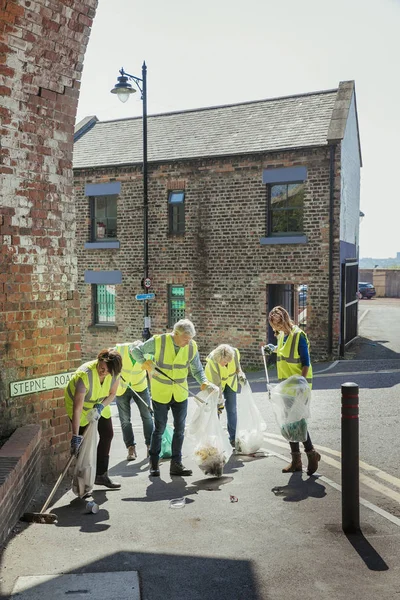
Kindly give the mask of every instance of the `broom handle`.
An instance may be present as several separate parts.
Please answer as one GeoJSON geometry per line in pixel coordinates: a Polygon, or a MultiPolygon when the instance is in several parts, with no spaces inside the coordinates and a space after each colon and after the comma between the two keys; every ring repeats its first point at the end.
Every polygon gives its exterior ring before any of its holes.
{"type": "Polygon", "coordinates": [[[52,500],[58,488],[65,476],[75,456],[71,455],[68,460],[62,472],[59,476],[50,494],[42,508],[40,512],[40,513],[44,513],[50,504],[51,500],[52,500]]]}

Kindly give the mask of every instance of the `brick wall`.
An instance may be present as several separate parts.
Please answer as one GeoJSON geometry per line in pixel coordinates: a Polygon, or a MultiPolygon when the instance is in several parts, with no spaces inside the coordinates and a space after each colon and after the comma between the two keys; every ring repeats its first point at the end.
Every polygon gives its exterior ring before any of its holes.
{"type": "MultiPolygon", "coordinates": [[[[267,317],[267,284],[305,283],[309,285],[308,325],[314,358],[327,358],[329,235],[329,149],[321,149],[276,153],[263,156],[197,160],[173,164],[151,165],[149,176],[149,272],[157,299],[149,302],[149,311],[152,318],[152,334],[167,331],[167,284],[185,284],[186,315],[194,321],[198,332],[197,340],[203,356],[219,343],[226,341],[240,348],[244,364],[261,364],[259,346],[266,341],[267,317]],[[309,169],[306,190],[304,230],[310,242],[300,245],[260,245],[260,238],[265,237],[266,221],[266,189],[262,182],[262,172],[265,168],[298,166],[305,165],[309,169]],[[183,187],[185,191],[186,231],[182,237],[168,235],[167,191],[183,187]]],[[[143,271],[142,177],[140,167],[75,170],[75,190],[78,215],[77,226],[79,289],[82,302],[82,350],[85,358],[91,359],[102,346],[140,338],[143,325],[143,307],[133,297],[141,292],[140,283],[143,271]],[[118,228],[119,250],[84,250],[84,243],[89,240],[89,201],[84,195],[85,184],[106,182],[112,180],[121,181],[121,193],[118,198],[118,228]],[[90,286],[83,283],[85,269],[120,269],[123,275],[122,284],[117,286],[116,309],[117,329],[93,328],[90,286]]],[[[337,190],[335,195],[334,274],[334,352],[337,352],[339,331],[339,208],[340,194],[337,190]]],[[[335,186],[340,191],[340,148],[337,148],[335,186]]]]}
{"type": "Polygon", "coordinates": [[[0,244],[0,309],[2,316],[0,324],[0,437],[5,437],[22,424],[39,422],[43,428],[44,472],[52,468],[59,471],[67,446],[67,425],[61,390],[10,398],[9,383],[72,370],[80,363],[79,304],[77,289],[77,265],[75,253],[75,210],[72,191],[72,163],[73,135],[83,58],[98,0],[77,1],[45,0],[1,0],[0,26],[1,126],[0,171],[1,175],[0,244]]]}
{"type": "Polygon", "coordinates": [[[5,541],[15,523],[26,510],[33,496],[40,485],[41,473],[41,429],[39,425],[28,425],[18,429],[4,445],[0,450],[0,545],[5,541]]]}

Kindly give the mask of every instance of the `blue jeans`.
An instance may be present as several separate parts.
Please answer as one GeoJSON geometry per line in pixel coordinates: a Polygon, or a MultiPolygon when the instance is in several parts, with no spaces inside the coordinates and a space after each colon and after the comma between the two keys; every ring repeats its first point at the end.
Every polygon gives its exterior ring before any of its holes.
{"type": "Polygon", "coordinates": [[[123,439],[126,446],[127,447],[135,445],[134,436],[131,420],[131,399],[134,400],[139,410],[143,426],[143,432],[146,445],[150,445],[151,436],[153,431],[153,419],[146,405],[150,408],[150,396],[148,388],[140,392],[133,393],[132,389],[128,388],[123,395],[116,397],[118,411],[122,430],[123,439]],[[144,404],[136,395],[137,393],[144,402],[144,404]]]}
{"type": "Polygon", "coordinates": [[[150,456],[153,460],[158,461],[161,448],[161,440],[167,424],[168,418],[168,412],[170,408],[173,414],[174,430],[172,441],[172,453],[171,460],[181,464],[182,458],[182,448],[184,437],[184,432],[187,413],[188,400],[181,402],[176,402],[173,397],[170,402],[166,404],[160,403],[153,399],[154,421],[155,425],[151,440],[150,450],[149,452],[150,456]]]}
{"type": "Polygon", "coordinates": [[[237,393],[230,388],[227,384],[224,389],[223,394],[225,401],[225,407],[227,419],[228,432],[230,441],[233,442],[235,441],[237,421],[237,403],[236,399],[237,393]]]}

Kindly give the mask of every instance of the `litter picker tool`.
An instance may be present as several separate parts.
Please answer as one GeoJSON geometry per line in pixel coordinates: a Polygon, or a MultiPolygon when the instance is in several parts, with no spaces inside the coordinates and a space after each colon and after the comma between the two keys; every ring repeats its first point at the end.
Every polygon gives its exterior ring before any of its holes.
{"type": "Polygon", "coordinates": [[[267,361],[265,353],[264,346],[261,346],[261,351],[263,358],[265,372],[266,378],[267,388],[269,400],[271,399],[271,394],[269,378],[267,363],[267,361]]]}
{"type": "MultiPolygon", "coordinates": [[[[175,384],[186,390],[187,392],[187,388],[172,378],[167,374],[156,366],[154,367],[156,371],[164,376],[175,384]]],[[[205,401],[196,395],[195,394],[191,394],[196,400],[202,404],[207,404],[205,401]]]]}
{"type": "Polygon", "coordinates": [[[125,378],[122,376],[120,376],[122,381],[126,383],[126,384],[129,388],[142,403],[143,404],[144,404],[149,411],[152,417],[153,415],[154,417],[154,412],[151,407],[148,406],[148,405],[141,397],[132,387],[129,382],[127,382],[125,378]]]}

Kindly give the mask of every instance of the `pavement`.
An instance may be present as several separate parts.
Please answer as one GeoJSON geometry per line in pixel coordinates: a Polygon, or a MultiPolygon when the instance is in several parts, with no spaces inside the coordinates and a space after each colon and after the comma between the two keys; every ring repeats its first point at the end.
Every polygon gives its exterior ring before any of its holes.
{"type": "MultiPolygon", "coordinates": [[[[342,503],[340,487],[321,474],[309,477],[305,473],[285,474],[281,472],[289,457],[287,447],[282,443],[282,454],[271,450],[267,444],[253,456],[232,455],[220,480],[204,476],[185,448],[184,464],[193,468],[193,477],[169,477],[169,461],[161,462],[161,478],[150,478],[143,439],[139,425],[135,426],[139,459],[128,464],[115,405],[113,415],[115,434],[112,449],[110,475],[123,486],[118,492],[95,486],[92,496],[101,509],[97,514],[85,513],[86,502],[74,497],[68,480],[63,485],[51,510],[58,515],[58,522],[53,525],[19,523],[2,553],[1,574],[2,597],[36,600],[63,598],[138,600],[280,600],[299,596],[304,600],[347,600],[352,594],[354,598],[392,600],[400,595],[400,519],[390,519],[362,503],[360,510],[361,533],[346,536],[342,530],[342,503]],[[170,502],[183,497],[182,508],[172,508],[170,502]]],[[[47,491],[44,487],[32,506],[32,510],[39,510],[47,491]]],[[[332,370],[345,368],[344,363],[323,365],[332,370]]],[[[248,376],[252,382],[263,378],[261,373],[253,373],[248,376]]],[[[139,417],[135,407],[133,414],[137,424],[139,417]]]]}

